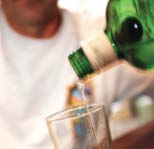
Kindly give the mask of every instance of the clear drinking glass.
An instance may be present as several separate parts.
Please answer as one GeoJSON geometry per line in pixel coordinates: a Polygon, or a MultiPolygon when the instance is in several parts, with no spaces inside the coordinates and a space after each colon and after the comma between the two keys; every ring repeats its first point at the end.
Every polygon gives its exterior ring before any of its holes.
{"type": "Polygon", "coordinates": [[[111,140],[110,133],[106,116],[105,111],[103,105],[90,104],[92,105],[84,106],[80,106],[74,107],[70,109],[66,109],[62,111],[56,113],[46,118],[46,120],[49,130],[52,142],[53,142],[55,149],[111,149],[111,140]]]}

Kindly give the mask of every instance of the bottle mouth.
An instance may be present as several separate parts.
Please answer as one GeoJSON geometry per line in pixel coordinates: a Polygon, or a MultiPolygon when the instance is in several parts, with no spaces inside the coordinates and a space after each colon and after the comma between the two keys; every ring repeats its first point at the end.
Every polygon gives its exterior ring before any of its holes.
{"type": "Polygon", "coordinates": [[[71,54],[70,54],[68,58],[71,65],[78,77],[81,79],[85,78],[86,76],[94,72],[94,70],[88,59],[85,54],[82,48],[79,48],[79,49],[71,54]]]}
{"type": "Polygon", "coordinates": [[[105,67],[111,63],[113,63],[117,58],[116,54],[113,48],[113,46],[110,41],[108,36],[103,32],[102,32],[98,34],[97,34],[90,40],[85,43],[82,44],[82,47],[84,52],[90,63],[94,69],[96,71],[100,70],[100,69],[105,67]]]}

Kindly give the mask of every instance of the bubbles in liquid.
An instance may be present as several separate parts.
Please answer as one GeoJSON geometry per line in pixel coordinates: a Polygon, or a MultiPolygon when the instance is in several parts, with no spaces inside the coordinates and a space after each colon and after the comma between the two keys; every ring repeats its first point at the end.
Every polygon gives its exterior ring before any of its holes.
{"type": "Polygon", "coordinates": [[[100,121],[99,123],[99,127],[104,127],[104,125],[103,121],[100,121]]]}
{"type": "Polygon", "coordinates": [[[83,115],[81,113],[77,113],[77,116],[83,115]]]}
{"type": "Polygon", "coordinates": [[[90,133],[91,133],[91,129],[88,129],[87,132],[90,133]]]}

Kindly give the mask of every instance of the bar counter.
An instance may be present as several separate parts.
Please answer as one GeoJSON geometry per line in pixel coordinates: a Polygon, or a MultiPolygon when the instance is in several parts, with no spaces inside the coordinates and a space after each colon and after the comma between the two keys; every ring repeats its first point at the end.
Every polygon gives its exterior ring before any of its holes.
{"type": "Polygon", "coordinates": [[[152,122],[149,122],[129,132],[117,138],[112,141],[113,149],[154,149],[154,121],[150,121],[152,122]]]}

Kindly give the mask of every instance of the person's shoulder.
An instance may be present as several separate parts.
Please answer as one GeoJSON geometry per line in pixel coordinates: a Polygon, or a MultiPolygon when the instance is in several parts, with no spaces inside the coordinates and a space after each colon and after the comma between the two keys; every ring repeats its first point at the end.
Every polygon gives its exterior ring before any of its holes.
{"type": "Polygon", "coordinates": [[[61,9],[63,19],[68,21],[68,22],[72,24],[72,23],[75,24],[76,24],[74,15],[73,14],[71,11],[65,9],[61,9]]]}
{"type": "Polygon", "coordinates": [[[62,25],[66,33],[66,30],[68,35],[69,33],[73,36],[70,38],[77,38],[78,42],[80,39],[80,34],[78,26],[74,16],[72,12],[68,10],[64,9],[61,9],[62,13],[63,21],[62,25]]]}

